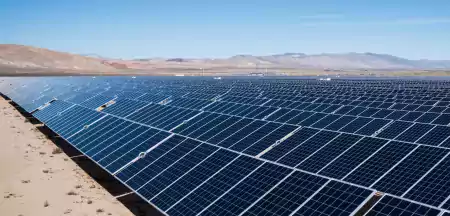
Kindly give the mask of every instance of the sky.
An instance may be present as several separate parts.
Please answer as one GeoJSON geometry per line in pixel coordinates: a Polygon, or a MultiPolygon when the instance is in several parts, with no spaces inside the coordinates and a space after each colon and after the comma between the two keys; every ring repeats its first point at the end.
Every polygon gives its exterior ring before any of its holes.
{"type": "Polygon", "coordinates": [[[450,59],[450,0],[376,0],[269,0],[226,0],[222,1],[214,0],[79,0],[75,1],[63,0],[0,0],[0,44],[21,44],[80,54],[95,54],[106,57],[127,59],[148,57],[221,58],[240,54],[267,55],[294,52],[310,54],[356,52],[368,52],[389,54],[412,59],[450,59]]]}

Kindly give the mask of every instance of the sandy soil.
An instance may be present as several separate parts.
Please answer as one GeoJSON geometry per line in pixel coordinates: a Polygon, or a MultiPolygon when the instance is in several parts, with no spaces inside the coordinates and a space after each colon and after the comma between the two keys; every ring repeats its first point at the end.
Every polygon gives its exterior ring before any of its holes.
{"type": "Polygon", "coordinates": [[[133,215],[130,211],[114,198],[71,160],[66,154],[56,151],[57,147],[30,123],[26,122],[24,117],[5,100],[0,97],[0,216],[30,216],[77,215],[133,215]]]}

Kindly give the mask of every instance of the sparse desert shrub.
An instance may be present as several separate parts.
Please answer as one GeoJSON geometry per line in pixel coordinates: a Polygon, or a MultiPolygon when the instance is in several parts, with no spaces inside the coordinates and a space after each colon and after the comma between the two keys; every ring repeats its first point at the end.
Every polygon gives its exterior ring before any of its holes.
{"type": "Polygon", "coordinates": [[[70,191],[66,194],[69,195],[74,196],[75,195],[79,195],[77,193],[73,191],[70,191]]]}
{"type": "Polygon", "coordinates": [[[44,203],[44,207],[48,207],[49,206],[49,202],[46,200],[44,203]]]}
{"type": "Polygon", "coordinates": [[[100,208],[101,209],[97,209],[96,212],[99,213],[103,213],[104,211],[104,210],[100,208]]]}
{"type": "Polygon", "coordinates": [[[61,154],[62,152],[63,151],[59,148],[57,147],[53,149],[52,154],[61,154]]]}

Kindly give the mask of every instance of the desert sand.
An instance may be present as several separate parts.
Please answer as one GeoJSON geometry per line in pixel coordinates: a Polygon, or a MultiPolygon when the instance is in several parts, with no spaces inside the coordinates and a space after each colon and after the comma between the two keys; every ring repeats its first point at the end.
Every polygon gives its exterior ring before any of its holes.
{"type": "Polygon", "coordinates": [[[31,216],[78,215],[82,216],[99,215],[133,215],[130,211],[90,177],[65,154],[57,150],[56,145],[45,137],[34,125],[30,123],[12,106],[4,99],[0,97],[0,199],[0,216],[31,216]]]}

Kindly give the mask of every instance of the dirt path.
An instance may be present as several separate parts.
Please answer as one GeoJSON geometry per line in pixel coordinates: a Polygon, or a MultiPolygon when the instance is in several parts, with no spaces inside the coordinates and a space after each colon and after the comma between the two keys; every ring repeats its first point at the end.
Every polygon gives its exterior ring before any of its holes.
{"type": "Polygon", "coordinates": [[[66,155],[57,150],[56,146],[50,141],[30,123],[26,122],[24,117],[5,100],[0,97],[0,216],[33,216],[74,215],[78,216],[91,215],[133,215],[130,211],[114,198],[81,169],[66,155]]]}

